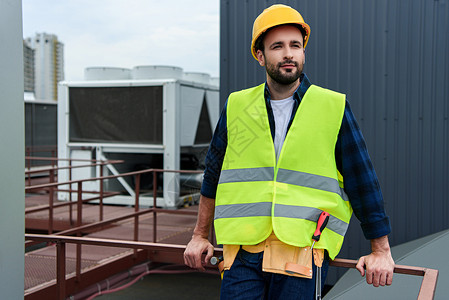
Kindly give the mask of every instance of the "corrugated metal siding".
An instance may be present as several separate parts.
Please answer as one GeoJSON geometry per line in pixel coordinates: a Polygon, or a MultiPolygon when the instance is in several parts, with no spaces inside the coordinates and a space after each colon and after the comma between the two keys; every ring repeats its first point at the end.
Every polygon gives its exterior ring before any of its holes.
{"type": "MultiPolygon", "coordinates": [[[[221,38],[220,71],[221,101],[222,105],[230,92],[253,86],[265,81],[265,72],[251,56],[250,49],[252,22],[264,8],[276,3],[287,4],[299,10],[311,28],[311,38],[307,47],[305,71],[313,83],[338,91],[346,93],[364,134],[384,194],[386,211],[390,215],[393,229],[390,239],[392,246],[435,232],[449,228],[449,120],[449,0],[320,0],[272,1],[250,0],[221,0],[221,38]]],[[[353,219],[340,257],[355,258],[371,249],[364,238],[357,220],[353,219]]],[[[338,272],[332,271],[329,278],[330,283],[335,282],[338,272]]]]}

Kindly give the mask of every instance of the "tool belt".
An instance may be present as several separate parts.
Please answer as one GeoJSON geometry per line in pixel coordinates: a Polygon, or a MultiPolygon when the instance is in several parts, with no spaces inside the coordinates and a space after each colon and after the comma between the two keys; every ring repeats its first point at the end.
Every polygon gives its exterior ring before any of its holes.
{"type": "Polygon", "coordinates": [[[223,271],[230,269],[240,248],[251,253],[258,253],[263,251],[264,253],[262,265],[262,270],[266,272],[276,273],[291,276],[306,278],[312,278],[312,257],[316,266],[321,267],[324,259],[324,249],[314,249],[310,252],[310,247],[297,247],[286,244],[282,242],[272,233],[266,240],[256,245],[224,245],[223,252],[223,271]]]}

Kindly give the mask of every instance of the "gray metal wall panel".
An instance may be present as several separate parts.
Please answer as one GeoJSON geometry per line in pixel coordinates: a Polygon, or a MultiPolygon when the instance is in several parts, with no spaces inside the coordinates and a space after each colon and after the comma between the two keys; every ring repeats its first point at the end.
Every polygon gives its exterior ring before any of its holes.
{"type": "Polygon", "coordinates": [[[1,199],[0,222],[0,240],[2,244],[0,248],[0,290],[2,299],[22,299],[24,295],[24,224],[25,196],[24,171],[25,167],[24,158],[24,116],[23,93],[24,84],[23,73],[23,42],[22,19],[22,1],[0,1],[0,92],[0,103],[1,107],[0,114],[0,119],[2,123],[0,127],[0,137],[2,145],[0,149],[0,183],[1,199]]]}
{"type": "MultiPolygon", "coordinates": [[[[221,46],[220,63],[221,93],[220,98],[222,106],[230,92],[253,86],[265,81],[265,72],[252,57],[249,51],[253,21],[264,8],[275,3],[282,3],[297,8],[311,27],[311,37],[307,47],[305,71],[313,83],[347,94],[352,109],[364,134],[384,194],[386,211],[390,215],[393,231],[389,239],[393,246],[449,227],[449,120],[449,0],[297,0],[273,1],[251,0],[221,0],[221,46]]],[[[369,245],[363,237],[357,220],[352,221],[340,257],[354,258],[369,251],[369,245]]],[[[339,272],[334,271],[330,273],[329,283],[335,282],[339,272]]]]}

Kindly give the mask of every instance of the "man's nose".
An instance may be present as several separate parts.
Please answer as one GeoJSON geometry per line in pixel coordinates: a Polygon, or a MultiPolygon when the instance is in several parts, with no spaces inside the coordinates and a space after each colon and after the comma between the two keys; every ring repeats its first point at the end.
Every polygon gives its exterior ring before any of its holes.
{"type": "Polygon", "coordinates": [[[285,48],[284,59],[291,59],[293,58],[293,54],[292,50],[288,47],[285,48]]]}

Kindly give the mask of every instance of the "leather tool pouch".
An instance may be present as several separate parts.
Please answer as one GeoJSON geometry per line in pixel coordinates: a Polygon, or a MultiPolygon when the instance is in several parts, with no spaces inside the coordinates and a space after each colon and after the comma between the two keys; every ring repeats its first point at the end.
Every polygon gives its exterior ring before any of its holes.
{"type": "Polygon", "coordinates": [[[269,272],[285,274],[298,277],[312,278],[312,254],[310,250],[310,247],[300,248],[288,245],[279,241],[270,241],[267,245],[264,253],[263,268],[264,271],[269,272]]]}

